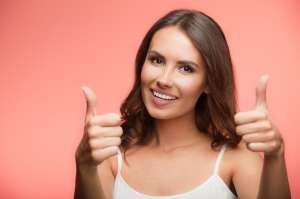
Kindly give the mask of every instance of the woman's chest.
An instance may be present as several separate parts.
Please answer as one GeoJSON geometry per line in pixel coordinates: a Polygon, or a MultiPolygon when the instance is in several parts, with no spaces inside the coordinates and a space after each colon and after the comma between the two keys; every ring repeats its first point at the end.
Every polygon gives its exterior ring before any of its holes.
{"type": "MultiPolygon", "coordinates": [[[[182,193],[190,191],[206,182],[213,174],[216,158],[214,154],[210,156],[196,156],[192,154],[182,154],[178,156],[162,157],[143,156],[145,157],[134,157],[128,158],[129,165],[123,161],[122,164],[121,176],[129,186],[139,192],[151,195],[170,195],[182,193]]],[[[231,180],[230,168],[223,162],[222,166],[218,173],[225,183],[229,185],[231,180]]],[[[116,163],[113,170],[114,170],[115,176],[117,172],[117,165],[116,163]]]]}

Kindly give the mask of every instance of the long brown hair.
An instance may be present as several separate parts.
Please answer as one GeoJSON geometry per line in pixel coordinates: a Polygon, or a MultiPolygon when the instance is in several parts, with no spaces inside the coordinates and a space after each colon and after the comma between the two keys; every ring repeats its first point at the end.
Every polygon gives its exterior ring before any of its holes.
{"type": "Polygon", "coordinates": [[[154,137],[159,141],[157,133],[154,126],[154,118],[151,117],[144,104],[141,91],[141,75],[142,67],[146,58],[149,46],[153,35],[159,30],[168,26],[175,26],[183,30],[193,43],[201,55],[204,61],[206,74],[206,81],[208,92],[201,95],[196,103],[195,120],[197,128],[212,138],[211,146],[213,149],[225,143],[233,147],[237,146],[241,139],[235,132],[234,114],[236,113],[236,97],[233,67],[228,45],[224,34],[221,28],[213,19],[202,12],[196,10],[186,9],[178,9],[168,13],[157,21],[150,29],[145,36],[138,50],[135,61],[135,79],[133,87],[129,94],[122,104],[120,110],[122,117],[125,121],[122,125],[123,131],[121,146],[125,152],[132,144],[141,145],[146,145],[154,137]]]}

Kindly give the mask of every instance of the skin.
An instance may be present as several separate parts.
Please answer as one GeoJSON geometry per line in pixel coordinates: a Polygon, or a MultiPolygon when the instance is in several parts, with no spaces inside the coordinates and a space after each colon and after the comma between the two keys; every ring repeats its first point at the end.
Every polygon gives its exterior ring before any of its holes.
{"type": "MultiPolygon", "coordinates": [[[[152,39],[148,55],[143,66],[141,77],[142,83],[142,96],[147,109],[151,116],[155,118],[155,122],[160,140],[160,144],[152,140],[148,146],[135,146],[129,149],[126,157],[130,165],[123,163],[121,174],[127,183],[137,191],[150,195],[173,195],[189,191],[205,181],[211,176],[215,159],[219,151],[213,151],[210,146],[211,140],[196,128],[193,117],[196,101],[203,92],[209,93],[206,88],[205,81],[205,72],[200,54],[186,35],[176,27],[168,27],[157,31],[152,39]],[[177,97],[172,103],[160,108],[152,103],[153,98],[150,88],[165,92],[177,97]],[[154,51],[160,54],[160,59],[148,59],[152,56],[154,51]],[[189,60],[197,65],[183,64],[181,60],[189,60]]],[[[290,193],[287,178],[284,157],[284,147],[282,138],[279,131],[269,119],[266,100],[267,75],[261,77],[256,89],[256,104],[255,109],[235,114],[236,132],[242,136],[243,140],[236,149],[227,148],[223,157],[218,174],[228,187],[233,183],[239,198],[290,198],[290,193]]],[[[115,114],[95,115],[96,103],[95,94],[89,88],[83,88],[87,101],[86,137],[82,145],[86,144],[90,150],[86,154],[86,159],[77,157],[81,173],[85,173],[87,187],[94,185],[94,189],[100,189],[101,191],[88,198],[112,198],[111,192],[117,171],[117,163],[115,147],[120,144],[119,137],[122,133],[120,127],[120,118],[115,114]],[[95,168],[100,180],[91,180],[91,176],[95,176],[95,168]]]]}
{"type": "MultiPolygon", "coordinates": [[[[201,56],[188,37],[181,31],[175,27],[168,27],[158,31],[153,37],[147,58],[143,66],[141,77],[143,98],[148,111],[155,120],[159,135],[160,141],[159,145],[153,140],[148,146],[132,149],[128,155],[128,160],[132,166],[128,166],[124,164],[122,176],[125,178],[129,185],[140,192],[152,195],[171,195],[186,192],[191,190],[198,185],[206,181],[211,175],[214,162],[219,151],[213,151],[210,147],[211,140],[198,130],[194,122],[194,108],[197,100],[202,92],[207,92],[205,84],[205,72],[201,56]],[[149,88],[158,89],[163,92],[176,96],[178,99],[163,108],[157,108],[152,102],[152,95],[149,88]],[[193,72],[186,67],[190,65],[178,64],[183,60],[188,60],[195,63],[198,66],[192,66],[193,72]],[[153,59],[153,55],[152,51],[158,52],[164,57],[153,59]],[[141,173],[147,168],[147,177],[141,173]],[[156,162],[154,166],[149,166],[152,162],[156,162]],[[203,162],[208,162],[204,166],[203,162]],[[172,183],[172,187],[168,186],[172,183]]],[[[219,174],[228,187],[233,180],[238,167],[242,167],[244,163],[248,167],[239,176],[237,180],[244,181],[245,177],[251,177],[244,186],[236,186],[237,192],[241,195],[254,198],[258,189],[259,179],[259,175],[262,165],[262,160],[258,154],[253,154],[241,145],[235,151],[228,149],[222,161],[219,174]],[[239,156],[245,156],[243,163],[237,164],[232,164],[232,160],[240,161],[241,157],[239,156]],[[253,188],[249,190],[249,184],[253,188]],[[248,168],[251,164],[251,169],[248,168]]]]}
{"type": "Polygon", "coordinates": [[[155,122],[158,129],[161,145],[161,146],[167,150],[177,146],[192,143],[202,138],[204,136],[199,136],[199,133],[194,122],[194,108],[198,99],[202,92],[206,92],[204,81],[205,77],[205,72],[201,56],[192,44],[189,38],[184,33],[173,27],[161,29],[154,35],[149,49],[148,54],[143,66],[141,75],[142,87],[142,94],[144,101],[146,107],[151,116],[155,118],[155,122]],[[152,103],[153,97],[150,88],[175,96],[178,98],[170,104],[162,108],[158,108],[152,103]],[[196,64],[195,65],[181,64],[179,63],[184,60],[188,60],[196,64]],[[158,52],[160,56],[157,55],[158,52]]]}

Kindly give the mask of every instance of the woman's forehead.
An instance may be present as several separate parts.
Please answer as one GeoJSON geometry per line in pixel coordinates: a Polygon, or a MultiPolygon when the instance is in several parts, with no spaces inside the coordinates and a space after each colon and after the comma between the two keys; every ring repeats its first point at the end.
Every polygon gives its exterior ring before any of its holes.
{"type": "Polygon", "coordinates": [[[170,26],[172,27],[166,27],[159,30],[155,33],[152,39],[150,44],[149,51],[153,50],[168,58],[180,60],[188,60],[199,63],[200,64],[202,60],[201,61],[201,56],[199,52],[190,39],[183,31],[178,28],[174,26],[170,26]]]}

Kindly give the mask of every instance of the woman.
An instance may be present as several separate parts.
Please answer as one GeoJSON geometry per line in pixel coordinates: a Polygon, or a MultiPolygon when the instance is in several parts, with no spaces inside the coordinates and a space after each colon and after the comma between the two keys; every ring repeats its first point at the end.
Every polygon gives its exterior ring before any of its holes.
{"type": "Polygon", "coordinates": [[[236,113],[236,102],[234,76],[229,49],[224,35],[220,27],[213,19],[201,12],[194,10],[174,10],[157,21],[147,33],[139,49],[136,59],[135,82],[133,88],[121,107],[121,116],[113,113],[96,116],[96,97],[92,90],[87,87],[82,87],[87,101],[87,111],[84,135],[76,152],[77,173],[76,178],[75,198],[123,198],[127,199],[148,198],[263,198],[290,198],[290,194],[284,158],[284,144],[279,132],[269,119],[266,101],[266,88],[268,76],[262,76],[256,90],[256,106],[252,111],[236,113]],[[263,159],[258,153],[263,153],[263,159]]]}

